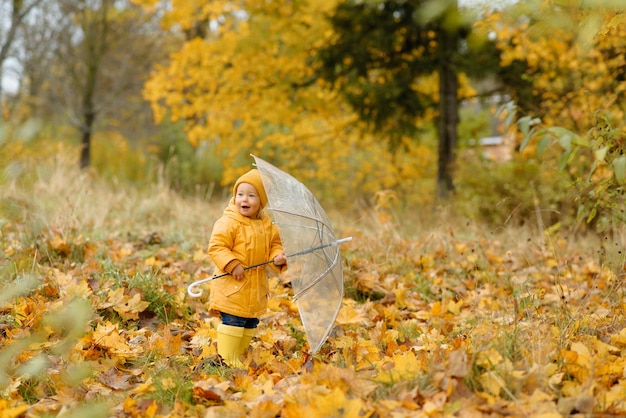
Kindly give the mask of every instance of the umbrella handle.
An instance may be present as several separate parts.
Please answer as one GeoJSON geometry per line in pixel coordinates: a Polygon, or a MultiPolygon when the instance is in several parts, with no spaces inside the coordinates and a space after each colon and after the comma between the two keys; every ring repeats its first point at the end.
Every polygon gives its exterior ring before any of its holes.
{"type": "MultiPolygon", "coordinates": [[[[352,237],[346,237],[327,244],[322,245],[310,248],[306,250],[291,254],[287,255],[287,258],[306,254],[331,246],[337,246],[342,243],[348,242],[352,240],[352,237]]],[[[194,291],[193,288],[207,282],[229,275],[229,273],[223,273],[223,274],[196,281],[190,284],[187,289],[187,293],[192,297],[198,297],[202,295],[202,290],[194,291]]],[[[243,268],[246,270],[262,266],[274,262],[271,260],[243,268]]]]}
{"type": "MultiPolygon", "coordinates": [[[[192,290],[195,287],[207,282],[223,277],[227,276],[231,273],[224,273],[219,275],[214,276],[204,279],[196,281],[190,284],[187,289],[187,293],[192,297],[198,297],[202,295],[202,291],[200,288],[197,292],[192,290]]],[[[247,270],[265,265],[273,262],[273,260],[260,263],[250,266],[244,268],[244,271],[247,270]]]]}
{"type": "Polygon", "coordinates": [[[190,284],[187,289],[187,293],[192,297],[198,297],[202,295],[202,291],[200,288],[197,292],[192,290],[193,288],[202,284],[224,276],[228,275],[228,273],[223,274],[196,281],[190,284]]]}

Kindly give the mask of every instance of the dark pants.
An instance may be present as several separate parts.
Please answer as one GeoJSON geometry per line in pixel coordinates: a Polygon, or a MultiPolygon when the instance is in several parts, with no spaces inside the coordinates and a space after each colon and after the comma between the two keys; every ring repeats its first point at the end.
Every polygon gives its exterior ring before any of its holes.
{"type": "Polygon", "coordinates": [[[221,312],[220,311],[222,322],[225,325],[240,327],[251,329],[257,328],[260,321],[256,318],[246,318],[221,312]]]}

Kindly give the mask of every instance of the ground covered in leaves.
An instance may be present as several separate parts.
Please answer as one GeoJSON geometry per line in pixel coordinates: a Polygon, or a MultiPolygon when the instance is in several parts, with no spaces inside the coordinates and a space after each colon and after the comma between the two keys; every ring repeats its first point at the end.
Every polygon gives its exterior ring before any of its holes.
{"type": "MultiPolygon", "coordinates": [[[[205,248],[212,221],[206,223],[204,233],[188,240],[184,231],[133,231],[130,225],[94,230],[92,219],[89,235],[79,229],[48,223],[34,229],[32,220],[6,205],[26,205],[16,197],[12,203],[5,199],[0,232],[2,278],[0,284],[0,417],[83,416],[151,417],[166,416],[211,417],[263,417],[542,416],[626,414],[626,345],[623,243],[618,236],[600,238],[566,238],[517,228],[494,231],[471,225],[450,227],[443,222],[405,237],[404,227],[387,218],[374,229],[347,223],[337,233],[355,238],[343,247],[346,295],[331,336],[315,356],[307,355],[308,346],[290,290],[288,274],[272,278],[273,297],[246,358],[244,370],[232,370],[221,362],[215,346],[217,320],[207,313],[208,287],[201,298],[190,298],[185,290],[192,281],[207,277],[211,264],[205,248]]],[[[219,209],[207,210],[196,201],[209,220],[219,209]]]]}

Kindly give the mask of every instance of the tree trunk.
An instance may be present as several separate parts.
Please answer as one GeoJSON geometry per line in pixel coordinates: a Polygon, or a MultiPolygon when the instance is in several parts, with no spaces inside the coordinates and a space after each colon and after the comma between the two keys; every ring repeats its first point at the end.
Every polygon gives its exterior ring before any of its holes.
{"type": "Polygon", "coordinates": [[[83,119],[80,126],[81,136],[81,143],[80,168],[87,168],[90,164],[91,142],[94,123],[96,119],[96,112],[94,109],[94,98],[99,66],[100,56],[92,58],[88,63],[87,68],[87,76],[85,82],[85,88],[83,92],[82,103],[82,109],[83,119]]]}
{"type": "Polygon", "coordinates": [[[95,102],[96,98],[96,89],[104,55],[108,46],[107,39],[109,32],[108,9],[114,3],[110,0],[103,2],[91,22],[87,17],[82,22],[85,38],[82,45],[85,49],[86,70],[82,93],[82,111],[83,119],[81,122],[81,146],[80,168],[87,168],[90,164],[90,159],[91,143],[93,128],[97,115],[95,102]]]}
{"type": "Polygon", "coordinates": [[[92,130],[93,124],[95,120],[95,112],[90,111],[85,113],[84,118],[83,125],[81,129],[81,143],[80,164],[80,168],[83,169],[89,167],[90,163],[91,145],[92,130]]]}
{"type": "Polygon", "coordinates": [[[439,32],[439,105],[438,128],[439,144],[437,186],[438,197],[445,200],[455,190],[453,181],[455,166],[457,142],[458,108],[457,92],[458,88],[458,79],[453,57],[458,49],[459,34],[454,30],[450,31],[443,30],[439,32]]]}

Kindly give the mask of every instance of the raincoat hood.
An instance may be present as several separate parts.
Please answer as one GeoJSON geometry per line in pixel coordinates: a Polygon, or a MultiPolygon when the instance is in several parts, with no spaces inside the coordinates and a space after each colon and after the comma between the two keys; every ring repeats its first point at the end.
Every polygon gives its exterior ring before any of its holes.
{"type": "Polygon", "coordinates": [[[260,199],[261,203],[261,208],[264,208],[267,204],[268,200],[267,196],[260,173],[258,169],[251,169],[237,180],[233,188],[233,202],[236,195],[238,186],[242,183],[247,183],[252,185],[256,189],[259,194],[260,199]]]}

